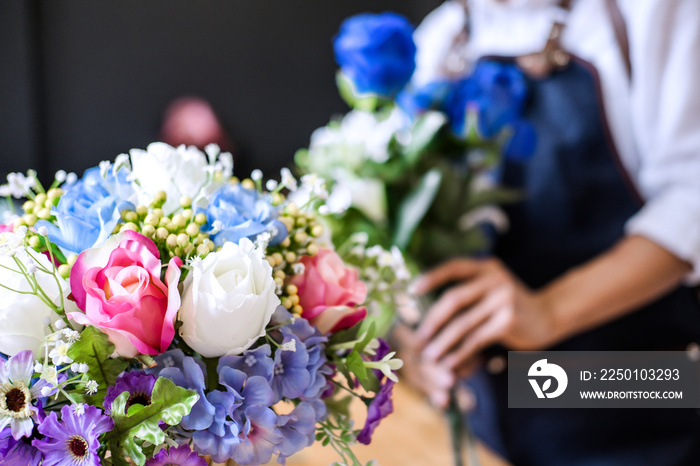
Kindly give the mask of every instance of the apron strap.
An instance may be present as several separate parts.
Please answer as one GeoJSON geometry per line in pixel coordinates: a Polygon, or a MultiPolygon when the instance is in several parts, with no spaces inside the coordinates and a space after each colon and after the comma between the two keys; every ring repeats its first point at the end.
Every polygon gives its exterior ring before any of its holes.
{"type": "Polygon", "coordinates": [[[606,0],[606,4],[613,27],[617,43],[620,50],[627,73],[629,80],[632,76],[632,70],[630,58],[629,44],[626,25],[616,0],[606,0]]]}

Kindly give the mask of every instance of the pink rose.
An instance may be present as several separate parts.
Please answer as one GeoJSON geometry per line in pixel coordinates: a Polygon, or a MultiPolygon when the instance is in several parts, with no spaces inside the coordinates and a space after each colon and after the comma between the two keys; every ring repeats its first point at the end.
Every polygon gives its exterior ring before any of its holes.
{"type": "Polygon", "coordinates": [[[80,324],[95,326],[107,334],[116,347],[116,351],[120,356],[133,357],[139,354],[159,354],[167,350],[174,336],[174,321],[181,302],[178,286],[182,261],[176,257],[170,260],[165,276],[165,284],[160,280],[161,264],[158,250],[151,239],[132,231],[125,231],[108,239],[102,246],[86,250],[80,254],[71,271],[70,282],[72,294],[77,305],[84,313],[76,312],[70,313],[70,317],[80,324]]]}
{"type": "Polygon", "coordinates": [[[343,261],[338,254],[331,250],[321,249],[315,257],[304,256],[299,259],[304,266],[304,273],[293,278],[291,282],[297,286],[302,310],[302,317],[307,319],[323,333],[336,332],[353,326],[365,318],[368,310],[364,307],[357,307],[366,299],[367,291],[365,284],[359,280],[358,270],[346,267],[343,261]]]}
{"type": "Polygon", "coordinates": [[[0,233],[4,233],[8,232],[12,233],[14,230],[14,228],[12,224],[0,224],[0,233]]]}

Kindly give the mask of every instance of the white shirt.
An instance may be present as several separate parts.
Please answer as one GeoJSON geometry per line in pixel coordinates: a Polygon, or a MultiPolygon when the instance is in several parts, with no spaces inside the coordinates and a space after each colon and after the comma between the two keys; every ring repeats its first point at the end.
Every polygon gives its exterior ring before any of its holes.
{"type": "MultiPolygon", "coordinates": [[[[606,116],[623,164],[646,203],[626,224],[626,233],[645,236],[695,267],[688,279],[689,284],[700,282],[700,0],[617,0],[627,28],[633,79],[628,79],[621,54],[604,0],[575,0],[569,13],[562,39],[563,48],[596,66],[600,78],[606,116]]],[[[556,0],[470,0],[470,40],[464,53],[472,59],[485,55],[516,56],[543,50],[555,15],[561,14],[556,0]]],[[[458,3],[447,2],[430,14],[416,31],[415,38],[418,47],[416,72],[412,81],[417,85],[439,78],[443,63],[454,37],[464,26],[464,10],[458,3]]]]}

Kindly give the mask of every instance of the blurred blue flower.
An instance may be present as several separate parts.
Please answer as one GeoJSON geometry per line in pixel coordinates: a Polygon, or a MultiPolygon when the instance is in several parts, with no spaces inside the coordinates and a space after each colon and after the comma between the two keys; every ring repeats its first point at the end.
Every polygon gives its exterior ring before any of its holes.
{"type": "Polygon", "coordinates": [[[121,209],[134,209],[133,204],[124,199],[131,188],[131,182],[127,181],[127,170],[120,170],[116,178],[111,170],[107,170],[107,176],[103,179],[98,166],[86,171],[82,179],[73,185],[61,198],[57,207],[51,209],[56,218],[56,225],[45,220],[37,222],[36,227],[46,226],[50,240],[66,252],[78,254],[84,250],[101,244],[111,235],[120,218],[121,209]]]}
{"type": "Polygon", "coordinates": [[[260,233],[269,232],[272,237],[269,244],[274,245],[281,243],[287,235],[286,227],[277,219],[278,209],[272,205],[270,196],[261,194],[256,190],[246,189],[240,183],[233,186],[227,184],[214,193],[205,211],[209,222],[204,226],[203,231],[210,232],[212,239],[217,246],[221,246],[228,241],[235,243],[245,237],[254,242],[260,233]]]}
{"type": "Polygon", "coordinates": [[[438,110],[442,108],[444,100],[450,92],[452,84],[448,81],[435,81],[417,88],[409,85],[396,96],[396,101],[399,107],[408,115],[412,118],[414,118],[429,110],[438,110]]]}
{"type": "Polygon", "coordinates": [[[334,49],[336,60],[345,76],[352,81],[360,94],[376,94],[387,97],[392,97],[403,88],[410,79],[415,69],[415,60],[416,48],[412,35],[414,29],[405,17],[397,14],[388,12],[380,14],[361,14],[348,18],[342,23],[339,33],[334,40],[334,49]]]}
{"type": "Polygon", "coordinates": [[[476,122],[476,128],[480,135],[486,138],[493,138],[507,127],[512,133],[505,150],[505,157],[513,159],[523,159],[529,157],[534,151],[536,139],[534,129],[521,118],[528,95],[526,81],[522,73],[515,65],[496,61],[480,61],[470,76],[455,83],[445,99],[443,109],[450,119],[452,129],[455,134],[463,137],[467,135],[469,120],[468,115],[473,115],[476,122]]]}

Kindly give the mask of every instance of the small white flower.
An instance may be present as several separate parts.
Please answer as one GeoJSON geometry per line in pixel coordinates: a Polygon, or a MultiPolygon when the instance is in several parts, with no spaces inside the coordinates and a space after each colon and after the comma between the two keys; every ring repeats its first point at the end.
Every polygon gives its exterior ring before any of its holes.
{"type": "Polygon", "coordinates": [[[80,333],[77,331],[70,329],[65,329],[62,331],[64,336],[65,336],[69,343],[73,343],[78,340],[80,339],[80,333]]]}
{"type": "Polygon", "coordinates": [[[209,160],[209,163],[213,165],[216,161],[217,157],[220,153],[220,148],[217,144],[213,143],[209,143],[204,149],[205,153],[206,153],[209,160]]]}
{"type": "Polygon", "coordinates": [[[42,236],[46,236],[48,235],[48,231],[47,227],[42,225],[38,228],[37,229],[37,233],[42,236]]]}
{"type": "Polygon", "coordinates": [[[365,346],[365,352],[373,356],[376,354],[376,349],[378,349],[380,345],[380,343],[378,339],[374,338],[365,346]]]}
{"type": "Polygon", "coordinates": [[[72,172],[69,172],[66,178],[66,184],[71,185],[76,183],[78,179],[78,177],[76,173],[72,172]]]}
{"type": "Polygon", "coordinates": [[[349,252],[350,255],[360,257],[360,258],[364,257],[365,253],[365,247],[361,245],[356,245],[351,248],[349,252]]]}
{"type": "Polygon", "coordinates": [[[281,169],[281,184],[291,191],[295,191],[298,188],[297,181],[294,177],[289,169],[285,167],[281,169]]]}
{"type": "Polygon", "coordinates": [[[36,264],[33,260],[29,259],[28,259],[26,264],[27,272],[30,275],[34,275],[36,274],[38,269],[36,264]]]}
{"type": "Polygon", "coordinates": [[[275,180],[271,179],[266,182],[266,189],[269,191],[273,191],[277,188],[278,184],[279,183],[275,180]]]}
{"type": "Polygon", "coordinates": [[[89,371],[89,367],[88,364],[84,363],[81,363],[79,367],[79,368],[78,372],[82,373],[86,373],[89,371]]]}
{"type": "Polygon", "coordinates": [[[54,385],[58,385],[58,373],[55,367],[51,366],[46,366],[41,374],[41,379],[46,380],[49,384],[54,385]]]}
{"type": "Polygon", "coordinates": [[[47,326],[51,324],[51,319],[47,316],[42,319],[42,323],[47,326]]]}
{"type": "Polygon", "coordinates": [[[112,166],[111,162],[107,161],[101,161],[99,164],[100,175],[103,179],[107,178],[108,175],[110,170],[111,170],[112,166]]]}
{"type": "Polygon", "coordinates": [[[50,396],[53,390],[53,387],[47,386],[43,386],[45,387],[42,387],[40,392],[43,397],[47,397],[50,396]]]}
{"type": "Polygon", "coordinates": [[[351,235],[350,239],[352,242],[360,244],[365,245],[368,243],[369,239],[369,235],[365,232],[358,232],[351,235]]]}
{"type": "Polygon", "coordinates": [[[280,348],[283,352],[284,351],[296,352],[296,339],[292,339],[288,341],[283,343],[282,344],[280,348]]]}
{"type": "Polygon", "coordinates": [[[85,413],[85,405],[80,403],[73,405],[73,410],[76,416],[80,417],[81,416],[85,413]]]}
{"type": "Polygon", "coordinates": [[[251,172],[251,179],[255,181],[258,181],[262,179],[263,178],[263,174],[261,170],[257,169],[256,169],[251,172]]]}
{"type": "Polygon", "coordinates": [[[74,363],[76,362],[72,363],[70,367],[71,367],[71,371],[78,373],[80,368],[80,363],[74,363]]]}
{"type": "Polygon", "coordinates": [[[261,248],[259,249],[265,250],[270,241],[272,237],[272,235],[268,232],[263,232],[256,237],[255,242],[256,247],[261,248]]]}
{"type": "Polygon", "coordinates": [[[63,183],[66,180],[67,176],[67,172],[64,170],[60,170],[56,172],[55,176],[55,180],[59,182],[59,183],[63,183]]]}
{"type": "Polygon", "coordinates": [[[224,227],[223,222],[222,222],[219,220],[215,220],[212,224],[212,229],[213,229],[211,233],[215,233],[224,229],[224,227]]]}
{"type": "Polygon", "coordinates": [[[90,395],[97,393],[98,389],[98,383],[94,380],[89,380],[86,384],[86,393],[90,395]]]}
{"type": "Polygon", "coordinates": [[[304,274],[305,270],[305,266],[304,264],[299,262],[300,263],[295,263],[292,267],[292,269],[295,275],[299,275],[304,274]]]}
{"type": "Polygon", "coordinates": [[[27,195],[35,185],[36,180],[33,176],[28,177],[21,173],[9,173],[7,177],[8,184],[3,186],[7,186],[10,195],[16,198],[28,197],[27,195]]]}
{"type": "Polygon", "coordinates": [[[254,366],[257,362],[257,361],[254,355],[250,354],[249,354],[245,357],[244,361],[247,366],[250,367],[254,366]]]}
{"type": "Polygon", "coordinates": [[[37,362],[34,367],[34,372],[40,374],[43,372],[44,368],[43,364],[37,362]]]}
{"type": "Polygon", "coordinates": [[[57,340],[55,347],[50,351],[49,355],[54,365],[58,366],[64,364],[69,364],[73,362],[73,361],[67,354],[70,345],[65,342],[61,340],[57,340]]]}
{"type": "Polygon", "coordinates": [[[66,326],[65,322],[61,319],[59,319],[54,323],[54,327],[58,330],[63,330],[66,326]]]}

